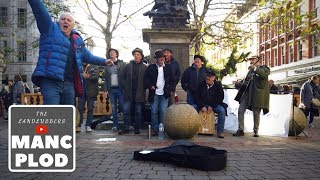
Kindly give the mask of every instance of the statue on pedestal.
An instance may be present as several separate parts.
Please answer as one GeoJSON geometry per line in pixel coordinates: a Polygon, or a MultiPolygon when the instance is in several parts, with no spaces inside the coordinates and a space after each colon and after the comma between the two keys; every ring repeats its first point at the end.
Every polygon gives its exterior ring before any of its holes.
{"type": "Polygon", "coordinates": [[[149,16],[149,18],[152,18],[152,28],[180,28],[187,27],[188,21],[190,19],[190,15],[187,6],[187,0],[155,0],[155,4],[151,10],[143,14],[145,16],[149,16]]]}

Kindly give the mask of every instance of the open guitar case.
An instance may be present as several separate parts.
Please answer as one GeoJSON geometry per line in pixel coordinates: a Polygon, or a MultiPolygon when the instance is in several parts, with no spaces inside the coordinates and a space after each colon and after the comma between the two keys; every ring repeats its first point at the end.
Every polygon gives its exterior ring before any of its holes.
{"type": "Polygon", "coordinates": [[[134,155],[133,160],[150,161],[157,161],[171,163],[180,166],[184,167],[193,168],[205,171],[216,171],[224,169],[226,167],[227,159],[227,150],[218,150],[214,148],[210,147],[202,146],[195,144],[185,140],[179,140],[174,143],[168,147],[150,150],[134,151],[134,155]]]}

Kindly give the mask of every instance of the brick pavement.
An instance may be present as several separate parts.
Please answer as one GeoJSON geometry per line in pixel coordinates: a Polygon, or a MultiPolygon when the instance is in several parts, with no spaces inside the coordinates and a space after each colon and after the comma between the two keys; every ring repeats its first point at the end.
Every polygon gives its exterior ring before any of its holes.
{"type": "Polygon", "coordinates": [[[305,129],[309,139],[300,134],[297,140],[293,137],[286,138],[263,136],[255,139],[250,133],[243,137],[232,137],[232,133],[226,133],[226,137],[223,140],[213,136],[197,136],[191,140],[195,143],[220,149],[224,149],[228,151],[228,157],[227,166],[224,170],[218,171],[201,171],[193,169],[179,167],[169,164],[158,162],[150,162],[136,161],[132,160],[133,156],[133,151],[144,149],[160,148],[171,144],[173,140],[159,140],[155,138],[148,140],[146,129],[139,135],[132,134],[119,136],[109,130],[97,130],[89,134],[84,132],[77,135],[77,141],[76,170],[71,173],[10,173],[7,167],[7,137],[8,133],[7,128],[7,121],[0,119],[0,179],[53,179],[53,180],[66,179],[101,180],[108,179],[200,179],[233,179],[320,179],[320,126],[319,119],[316,119],[316,128],[305,129]],[[116,142],[96,142],[97,138],[116,137],[116,142]]]}

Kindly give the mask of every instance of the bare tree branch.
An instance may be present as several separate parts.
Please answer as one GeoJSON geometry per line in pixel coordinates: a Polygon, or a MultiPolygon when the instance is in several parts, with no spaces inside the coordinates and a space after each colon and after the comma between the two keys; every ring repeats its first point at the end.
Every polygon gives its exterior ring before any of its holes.
{"type": "Polygon", "coordinates": [[[99,7],[95,2],[96,1],[92,1],[92,2],[94,5],[96,9],[97,9],[102,13],[107,16],[108,15],[104,12],[106,11],[104,11],[100,8],[99,7]]]}

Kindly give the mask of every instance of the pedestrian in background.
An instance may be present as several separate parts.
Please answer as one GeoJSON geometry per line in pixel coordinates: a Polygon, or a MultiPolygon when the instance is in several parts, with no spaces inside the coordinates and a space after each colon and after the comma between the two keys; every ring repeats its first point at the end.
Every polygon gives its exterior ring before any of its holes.
{"type": "Polygon", "coordinates": [[[94,102],[96,101],[97,96],[99,93],[98,86],[98,82],[99,76],[97,71],[98,67],[94,65],[87,64],[84,69],[83,75],[84,79],[84,96],[79,97],[78,100],[78,108],[80,115],[80,123],[77,131],[79,131],[79,129],[83,122],[83,116],[85,109],[85,105],[87,101],[87,115],[85,128],[86,132],[90,132],[92,131],[91,126],[93,119],[94,102]]]}
{"type": "Polygon", "coordinates": [[[315,98],[320,100],[320,85],[319,87],[320,80],[319,75],[314,75],[302,85],[300,93],[300,103],[299,108],[303,109],[306,116],[309,116],[309,127],[313,127],[314,113],[315,110],[319,110],[320,107],[312,104],[312,99],[315,98]]]}
{"type": "Polygon", "coordinates": [[[22,103],[21,94],[26,92],[25,91],[24,85],[22,81],[22,77],[20,75],[16,75],[14,76],[13,93],[13,104],[20,104],[22,103]]]}

